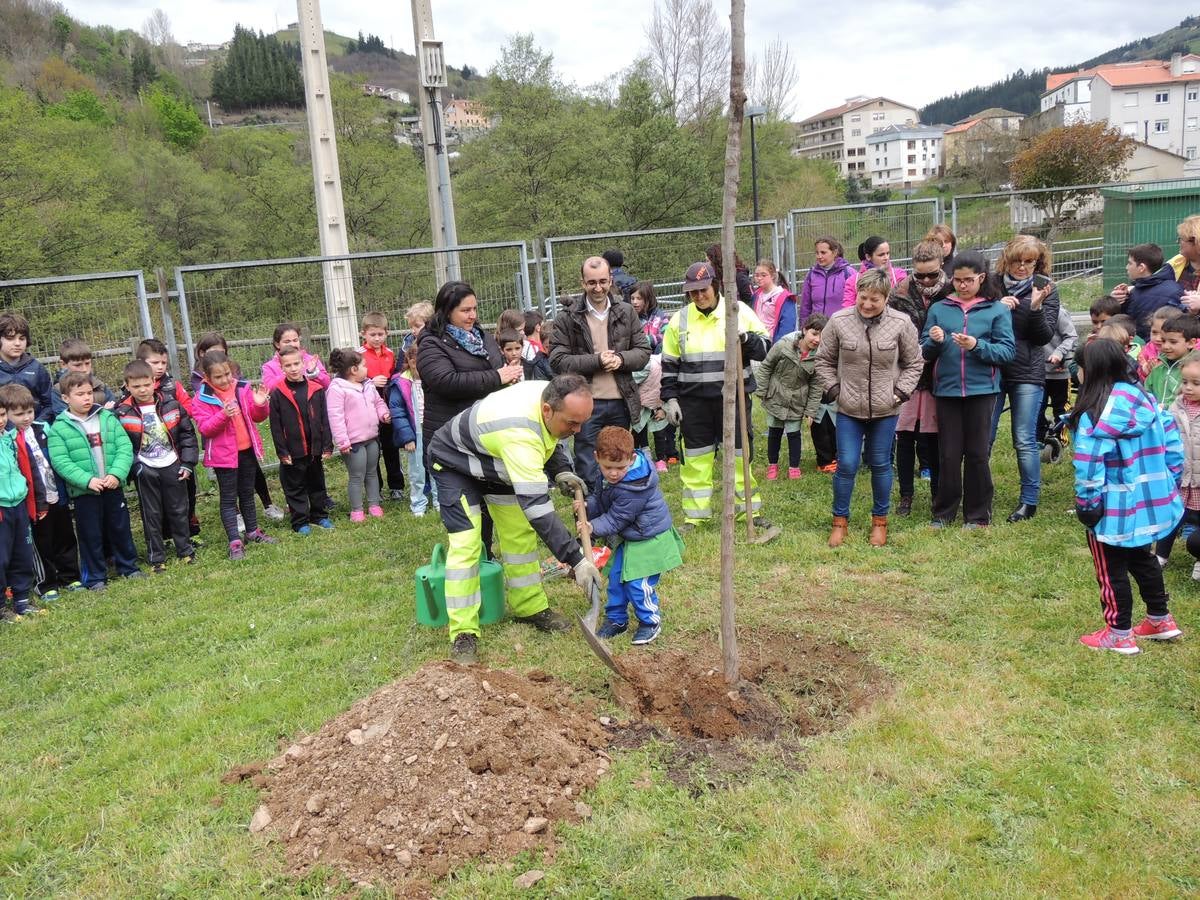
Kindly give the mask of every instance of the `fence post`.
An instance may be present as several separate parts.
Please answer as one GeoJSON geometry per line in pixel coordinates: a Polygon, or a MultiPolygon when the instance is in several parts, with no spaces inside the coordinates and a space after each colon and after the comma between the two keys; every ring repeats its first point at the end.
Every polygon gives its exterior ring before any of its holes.
{"type": "Polygon", "coordinates": [[[956,196],[951,199],[951,230],[956,236],[958,233],[958,198],[956,196]]]}
{"type": "Polygon", "coordinates": [[[532,299],[529,281],[529,270],[528,248],[526,242],[522,241],[519,248],[519,255],[520,267],[519,271],[518,296],[521,300],[523,310],[528,311],[532,309],[532,299]]]}
{"type": "Polygon", "coordinates": [[[533,241],[534,266],[537,289],[539,310],[543,317],[547,317],[547,311],[546,296],[542,266],[542,239],[535,237],[533,241]]]}
{"type": "Polygon", "coordinates": [[[162,267],[156,267],[155,272],[158,289],[160,310],[163,326],[163,334],[164,340],[169,350],[168,359],[169,371],[179,381],[178,364],[178,349],[175,338],[173,322],[169,307],[169,297],[168,286],[165,271],[162,267]]]}
{"type": "Polygon", "coordinates": [[[175,273],[177,300],[180,309],[181,323],[184,334],[185,351],[189,372],[194,371],[195,367],[194,350],[195,344],[192,333],[190,318],[182,270],[176,268],[175,273]]]}
{"type": "Polygon", "coordinates": [[[144,338],[153,337],[154,333],[150,316],[145,281],[143,273],[139,271],[136,277],[136,293],[138,302],[140,319],[144,338]]]}
{"type": "Polygon", "coordinates": [[[548,274],[549,278],[549,303],[552,313],[557,311],[557,299],[558,295],[556,281],[556,276],[553,252],[553,238],[547,238],[545,242],[548,274]]]}

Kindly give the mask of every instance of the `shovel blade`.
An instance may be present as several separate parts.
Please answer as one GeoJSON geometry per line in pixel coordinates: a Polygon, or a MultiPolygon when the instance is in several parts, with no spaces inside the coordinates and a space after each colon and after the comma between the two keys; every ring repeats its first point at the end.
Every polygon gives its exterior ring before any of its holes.
{"type": "Polygon", "coordinates": [[[598,624],[601,604],[601,598],[600,591],[596,588],[593,585],[589,591],[591,605],[587,613],[581,617],[581,623],[583,623],[586,629],[594,633],[598,624]]]}
{"type": "Polygon", "coordinates": [[[577,617],[585,640],[591,649],[610,670],[620,677],[627,680],[624,673],[616,662],[607,646],[597,637],[592,629],[588,627],[583,617],[577,617]]]}

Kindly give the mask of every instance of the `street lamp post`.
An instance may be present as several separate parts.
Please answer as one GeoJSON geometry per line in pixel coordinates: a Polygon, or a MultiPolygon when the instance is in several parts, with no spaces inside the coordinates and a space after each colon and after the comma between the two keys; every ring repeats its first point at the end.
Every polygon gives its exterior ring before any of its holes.
{"type": "MultiPolygon", "coordinates": [[[[752,191],[752,205],[753,218],[756,223],[759,218],[759,207],[757,177],[756,135],[755,127],[757,118],[767,115],[767,107],[760,105],[747,105],[744,109],[744,115],[750,120],[751,140],[751,155],[752,171],[751,175],[752,191]]],[[[755,265],[761,257],[759,230],[757,223],[754,227],[755,265]]]]}

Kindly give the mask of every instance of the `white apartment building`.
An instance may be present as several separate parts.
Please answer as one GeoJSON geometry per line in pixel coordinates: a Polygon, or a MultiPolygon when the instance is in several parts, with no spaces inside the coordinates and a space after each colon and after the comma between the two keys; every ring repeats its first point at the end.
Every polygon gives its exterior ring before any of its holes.
{"type": "Polygon", "coordinates": [[[873,187],[890,187],[921,183],[940,176],[942,171],[944,128],[937,126],[913,125],[892,125],[866,137],[869,176],[873,187]]]}
{"type": "Polygon", "coordinates": [[[1062,105],[1063,123],[1106,121],[1123,133],[1153,147],[1194,160],[1200,155],[1200,55],[1176,53],[1169,62],[1155,60],[1105,65],[1078,72],[1047,76],[1047,88],[1040,99],[1043,114],[1062,105]]]}
{"type": "Polygon", "coordinates": [[[867,137],[891,126],[913,126],[920,120],[916,109],[883,97],[870,98],[859,96],[847,99],[841,106],[828,109],[795,124],[796,133],[792,153],[797,156],[835,161],[842,176],[855,175],[866,180],[870,173],[867,137]]]}

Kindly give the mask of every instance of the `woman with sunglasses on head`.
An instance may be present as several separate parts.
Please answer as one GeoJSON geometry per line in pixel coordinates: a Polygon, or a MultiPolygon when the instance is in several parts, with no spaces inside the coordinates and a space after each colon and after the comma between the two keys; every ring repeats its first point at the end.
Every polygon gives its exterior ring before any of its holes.
{"type": "MultiPolygon", "coordinates": [[[[939,479],[938,443],[936,405],[931,389],[934,363],[927,361],[916,389],[900,408],[896,436],[896,460],[900,497],[896,511],[899,516],[910,516],[914,494],[914,470],[917,466],[929,472],[931,496],[936,495],[939,479]]],[[[953,293],[952,279],[944,270],[943,247],[941,241],[927,238],[917,245],[913,252],[913,272],[893,288],[889,294],[888,306],[909,316],[919,335],[924,328],[930,306],[953,293]]]]}
{"type": "Polygon", "coordinates": [[[1016,452],[1020,481],[1019,504],[1006,521],[1012,523],[1032,518],[1036,512],[1041,486],[1041,447],[1037,440],[1037,423],[1040,418],[1046,378],[1046,345],[1054,338],[1060,305],[1058,293],[1051,278],[1051,258],[1049,249],[1041,240],[1030,235],[1017,235],[1006,244],[991,278],[992,290],[1011,311],[1015,350],[1014,359],[1003,367],[1001,389],[992,417],[991,442],[994,446],[999,420],[1006,398],[1010,408],[1012,443],[1016,452]]]}

